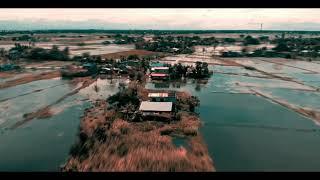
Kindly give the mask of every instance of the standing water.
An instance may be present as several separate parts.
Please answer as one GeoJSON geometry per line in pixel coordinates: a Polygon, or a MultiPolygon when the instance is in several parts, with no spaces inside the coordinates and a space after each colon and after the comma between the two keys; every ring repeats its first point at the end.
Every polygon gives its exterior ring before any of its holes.
{"type": "MultiPolygon", "coordinates": [[[[258,96],[250,94],[247,87],[238,87],[236,82],[240,79],[257,83],[263,89],[264,85],[280,83],[285,85],[291,82],[276,82],[272,79],[264,79],[259,83],[259,79],[247,77],[226,75],[227,74],[215,74],[209,79],[207,84],[199,84],[192,80],[181,83],[178,85],[171,83],[166,86],[162,86],[152,83],[148,83],[145,87],[155,89],[173,89],[183,91],[187,90],[200,99],[200,106],[198,110],[201,119],[204,123],[201,132],[208,147],[209,152],[214,162],[217,171],[314,171],[319,170],[320,164],[320,144],[318,143],[320,139],[320,128],[311,120],[295,112],[280,105],[258,96]]],[[[225,67],[215,66],[213,71],[238,71],[239,67],[225,67]]],[[[267,90],[276,92],[280,89],[275,87],[267,90]]],[[[299,104],[296,98],[291,97],[290,101],[299,104]]],[[[297,90],[286,89],[287,92],[292,92],[297,90]]],[[[290,98],[290,96],[281,96],[284,98],[290,98]]],[[[315,106],[313,103],[309,106],[315,106]]]]}
{"type": "Polygon", "coordinates": [[[81,90],[76,94],[68,97],[59,103],[52,106],[50,110],[53,114],[52,116],[40,119],[34,119],[16,128],[11,129],[12,125],[23,120],[23,115],[37,110],[54,102],[77,87],[77,85],[72,85],[68,80],[56,79],[45,80],[37,81],[5,89],[0,90],[0,160],[0,171],[59,171],[59,166],[65,163],[68,157],[69,151],[73,143],[75,143],[79,127],[81,117],[85,109],[91,105],[91,102],[97,98],[105,98],[112,94],[117,92],[117,87],[120,81],[117,79],[111,80],[106,80],[98,79],[98,81],[90,86],[81,90]],[[101,91],[96,92],[93,87],[96,84],[101,91]],[[11,97],[11,99],[1,102],[1,99],[11,97]],[[18,96],[27,92],[33,92],[29,94],[18,96]],[[39,89],[43,89],[40,91],[33,91],[39,89]]]}

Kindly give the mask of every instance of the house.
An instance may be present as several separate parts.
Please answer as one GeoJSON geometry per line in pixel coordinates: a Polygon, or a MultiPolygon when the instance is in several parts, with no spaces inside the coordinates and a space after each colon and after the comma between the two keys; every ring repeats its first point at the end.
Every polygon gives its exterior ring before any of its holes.
{"type": "Polygon", "coordinates": [[[152,99],[150,100],[153,102],[174,102],[172,103],[176,102],[176,96],[175,92],[150,92],[152,93],[148,93],[148,97],[152,99]]]}
{"type": "Polygon", "coordinates": [[[140,105],[139,110],[142,114],[143,117],[150,117],[157,118],[170,119],[172,118],[173,104],[172,102],[156,102],[142,101],[140,105]]]}
{"type": "Polygon", "coordinates": [[[168,74],[169,72],[169,67],[152,67],[151,70],[151,72],[160,73],[168,74]]]}
{"type": "Polygon", "coordinates": [[[168,80],[169,78],[169,74],[159,73],[152,73],[149,75],[152,80],[168,80]]]}
{"type": "Polygon", "coordinates": [[[151,68],[156,67],[163,67],[164,65],[165,64],[158,61],[152,61],[151,60],[150,65],[151,68]]]}
{"type": "Polygon", "coordinates": [[[173,48],[171,49],[175,52],[179,51],[179,48],[173,48]]]}
{"type": "Polygon", "coordinates": [[[111,68],[103,67],[102,69],[101,67],[100,74],[111,74],[112,73],[112,69],[111,68]]]}
{"type": "Polygon", "coordinates": [[[120,66],[124,66],[125,67],[128,69],[132,69],[140,67],[140,65],[141,65],[139,60],[126,60],[128,61],[124,61],[120,63],[120,66]]]}
{"type": "Polygon", "coordinates": [[[97,65],[93,63],[86,63],[82,65],[83,68],[88,70],[88,72],[93,73],[97,72],[97,65]]]}

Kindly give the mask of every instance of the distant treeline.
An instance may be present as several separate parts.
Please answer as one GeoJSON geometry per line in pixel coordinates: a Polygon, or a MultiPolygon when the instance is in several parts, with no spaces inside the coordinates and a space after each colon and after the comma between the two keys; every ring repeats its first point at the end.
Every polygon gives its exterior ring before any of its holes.
{"type": "Polygon", "coordinates": [[[17,33],[24,34],[35,33],[39,34],[52,33],[83,33],[87,34],[94,33],[101,33],[122,34],[154,34],[158,35],[173,34],[196,34],[217,33],[281,33],[286,32],[284,33],[303,34],[320,34],[320,31],[297,31],[275,30],[224,30],[110,30],[88,29],[81,30],[77,29],[70,29],[66,30],[60,29],[62,30],[40,30],[18,31],[12,31],[6,30],[0,31],[0,35],[13,34],[17,33]]]}

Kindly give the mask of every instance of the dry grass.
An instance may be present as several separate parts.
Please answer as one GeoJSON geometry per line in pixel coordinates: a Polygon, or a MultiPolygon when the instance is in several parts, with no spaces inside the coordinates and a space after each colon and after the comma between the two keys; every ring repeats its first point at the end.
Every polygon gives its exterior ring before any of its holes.
{"type": "MultiPolygon", "coordinates": [[[[115,171],[119,172],[126,171],[132,172],[149,171],[165,172],[172,171],[215,171],[212,160],[209,155],[207,148],[198,131],[201,124],[198,117],[185,112],[180,113],[181,120],[176,122],[166,123],[153,121],[137,122],[129,122],[119,118],[115,119],[116,113],[114,110],[104,112],[105,106],[105,101],[98,101],[93,108],[87,110],[81,122],[81,132],[84,132],[89,138],[81,144],[85,150],[85,154],[80,154],[70,157],[62,171],[83,171],[106,172],[115,171]],[[191,148],[177,147],[173,144],[171,136],[189,137],[189,144],[191,148]],[[98,134],[96,129],[100,130],[98,134]],[[105,138],[96,138],[101,136],[105,138]]],[[[184,93],[180,93],[180,97],[190,97],[190,94],[184,93]]],[[[78,148],[81,149],[80,145],[78,148]]]]}
{"type": "Polygon", "coordinates": [[[202,141],[200,135],[190,139],[191,150],[188,150],[182,147],[177,148],[172,143],[170,136],[163,136],[159,133],[159,129],[155,129],[147,131],[139,131],[139,129],[135,123],[130,123],[120,119],[116,119],[110,128],[107,132],[107,140],[103,143],[95,143],[89,154],[88,158],[82,161],[78,158],[71,158],[68,162],[64,170],[67,171],[73,170],[80,171],[92,171],[96,172],[107,171],[115,171],[119,172],[124,171],[134,172],[147,171],[165,172],[172,171],[214,171],[213,163],[208,154],[206,147],[202,141]]]}

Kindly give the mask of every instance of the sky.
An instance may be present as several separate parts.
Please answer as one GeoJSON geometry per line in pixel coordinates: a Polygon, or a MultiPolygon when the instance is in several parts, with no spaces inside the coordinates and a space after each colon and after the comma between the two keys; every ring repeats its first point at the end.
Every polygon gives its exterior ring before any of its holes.
{"type": "Polygon", "coordinates": [[[47,29],[160,29],[173,30],[177,29],[182,30],[244,30],[248,29],[253,30],[259,30],[262,22],[264,30],[309,30],[311,31],[320,30],[320,9],[301,9],[284,9],[280,8],[274,9],[269,8],[261,9],[254,8],[246,9],[239,8],[233,9],[176,9],[172,8],[168,9],[161,8],[157,9],[147,8],[149,9],[123,9],[119,8],[111,9],[47,9],[3,9],[0,9],[0,30],[24,30],[47,29]]]}

